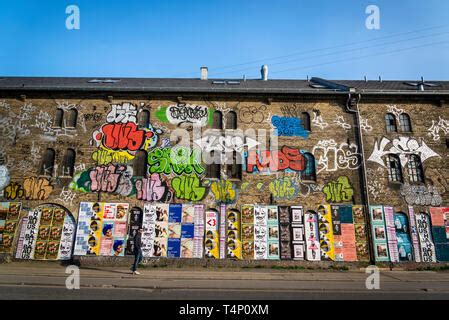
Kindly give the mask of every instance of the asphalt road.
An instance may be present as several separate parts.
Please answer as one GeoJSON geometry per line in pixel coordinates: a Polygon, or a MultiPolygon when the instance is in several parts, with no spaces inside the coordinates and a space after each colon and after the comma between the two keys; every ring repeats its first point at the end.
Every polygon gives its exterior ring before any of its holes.
{"type": "Polygon", "coordinates": [[[141,276],[134,276],[125,268],[110,268],[80,269],[80,289],[70,290],[66,288],[66,280],[69,275],[65,273],[66,268],[58,265],[31,263],[0,264],[0,300],[31,299],[109,300],[124,299],[139,300],[143,299],[208,300],[224,299],[243,300],[325,299],[345,300],[350,299],[425,299],[449,299],[449,273],[426,271],[417,272],[395,271],[382,271],[380,275],[380,290],[367,290],[365,283],[368,275],[361,271],[319,272],[301,271],[287,271],[267,269],[242,269],[218,270],[185,268],[179,269],[157,268],[141,269],[141,276]]]}

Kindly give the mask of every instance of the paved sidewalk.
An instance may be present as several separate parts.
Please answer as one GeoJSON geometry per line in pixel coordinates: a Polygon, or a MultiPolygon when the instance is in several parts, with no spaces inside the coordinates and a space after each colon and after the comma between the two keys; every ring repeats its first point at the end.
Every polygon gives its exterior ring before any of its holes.
{"type": "MultiPolygon", "coordinates": [[[[104,290],[105,297],[112,296],[120,290],[134,289],[147,291],[147,295],[150,299],[159,291],[158,298],[213,299],[219,297],[226,296],[226,292],[233,292],[244,297],[251,298],[256,293],[262,298],[270,299],[286,297],[295,298],[314,293],[317,297],[326,295],[340,297],[350,294],[357,298],[380,298],[389,296],[426,298],[432,295],[439,299],[449,299],[449,272],[417,271],[382,271],[380,278],[380,290],[367,290],[365,283],[367,276],[363,271],[305,271],[262,269],[234,269],[178,268],[140,268],[141,275],[134,275],[126,268],[80,268],[81,289],[104,290]]],[[[37,287],[44,288],[39,292],[50,292],[49,298],[55,293],[61,291],[62,295],[53,298],[61,298],[70,291],[64,287],[68,274],[65,273],[66,267],[55,264],[31,262],[29,263],[13,263],[0,265],[0,299],[9,299],[8,293],[19,289],[18,297],[34,290],[38,293],[37,287]]],[[[134,296],[128,292],[125,297],[134,296]]]]}

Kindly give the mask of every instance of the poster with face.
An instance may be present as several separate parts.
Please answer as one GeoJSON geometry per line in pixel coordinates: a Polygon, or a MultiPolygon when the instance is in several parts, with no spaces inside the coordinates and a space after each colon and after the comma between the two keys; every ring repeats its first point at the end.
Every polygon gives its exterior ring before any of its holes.
{"type": "Polygon", "coordinates": [[[205,229],[204,248],[205,256],[207,258],[219,259],[219,234],[218,217],[219,213],[214,210],[207,210],[205,214],[206,218],[205,229]]]}
{"type": "Polygon", "coordinates": [[[242,251],[240,223],[240,213],[236,210],[229,210],[227,213],[227,240],[226,244],[227,250],[227,258],[236,259],[242,259],[242,251]]]}
{"type": "Polygon", "coordinates": [[[329,205],[320,205],[318,208],[318,225],[320,244],[321,254],[322,260],[335,261],[334,243],[331,212],[329,205]]]}
{"type": "Polygon", "coordinates": [[[0,202],[0,253],[12,253],[13,249],[12,245],[16,234],[19,222],[19,217],[21,209],[21,203],[17,202],[0,202]]]}
{"type": "Polygon", "coordinates": [[[306,243],[306,259],[309,261],[321,261],[321,253],[318,230],[318,218],[316,213],[312,211],[308,211],[308,212],[304,214],[304,227],[306,243]]]}
{"type": "Polygon", "coordinates": [[[390,261],[390,258],[388,248],[387,235],[385,222],[383,208],[382,206],[370,206],[369,208],[370,212],[370,216],[372,228],[373,242],[374,252],[376,261],[390,261]]]}
{"type": "Polygon", "coordinates": [[[409,231],[409,226],[408,219],[406,215],[402,213],[394,213],[394,219],[395,233],[397,241],[398,261],[413,261],[413,247],[410,236],[409,231]]]}
{"type": "Polygon", "coordinates": [[[355,240],[357,260],[360,261],[368,261],[369,259],[368,239],[366,229],[365,217],[364,212],[363,206],[353,206],[352,208],[353,214],[355,234],[355,240]]]}

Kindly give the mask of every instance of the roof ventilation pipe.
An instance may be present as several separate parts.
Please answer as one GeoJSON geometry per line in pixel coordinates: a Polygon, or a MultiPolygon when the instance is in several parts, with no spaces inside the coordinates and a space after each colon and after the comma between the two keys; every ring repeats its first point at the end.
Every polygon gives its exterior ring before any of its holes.
{"type": "Polygon", "coordinates": [[[200,76],[201,80],[207,80],[208,78],[208,68],[203,66],[203,67],[200,68],[200,76]]]}
{"type": "Polygon", "coordinates": [[[261,68],[261,80],[266,81],[268,80],[268,67],[267,65],[263,65],[261,68]]]}

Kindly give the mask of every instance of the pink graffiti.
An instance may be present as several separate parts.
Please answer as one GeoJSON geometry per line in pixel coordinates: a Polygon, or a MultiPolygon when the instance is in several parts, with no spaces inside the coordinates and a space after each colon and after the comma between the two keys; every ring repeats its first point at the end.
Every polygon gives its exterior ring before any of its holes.
{"type": "Polygon", "coordinates": [[[137,190],[137,199],[147,201],[165,201],[168,196],[168,189],[166,183],[161,181],[159,174],[153,173],[149,178],[145,178],[136,181],[135,185],[137,190]]]}
{"type": "Polygon", "coordinates": [[[91,190],[94,191],[112,192],[116,191],[120,177],[122,172],[126,170],[126,166],[120,166],[110,165],[108,166],[99,166],[94,169],[90,171],[89,175],[91,180],[91,190]]]}

